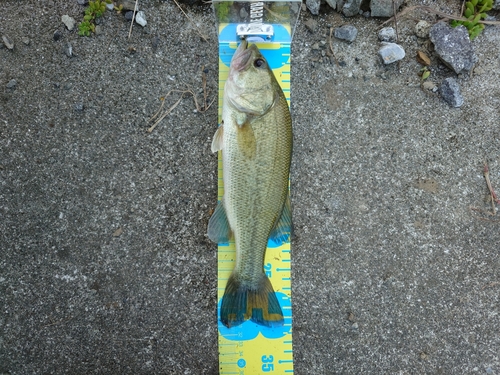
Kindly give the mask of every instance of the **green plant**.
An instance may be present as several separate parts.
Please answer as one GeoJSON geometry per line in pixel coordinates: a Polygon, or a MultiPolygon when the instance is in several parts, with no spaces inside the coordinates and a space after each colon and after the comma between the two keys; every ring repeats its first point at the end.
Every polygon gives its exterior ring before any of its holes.
{"type": "Polygon", "coordinates": [[[123,11],[123,4],[118,5],[120,6],[114,6],[114,10],[119,14],[123,11]]]}
{"type": "Polygon", "coordinates": [[[481,23],[479,21],[486,18],[487,16],[486,12],[492,9],[493,5],[493,0],[470,0],[465,3],[465,7],[463,16],[469,20],[467,21],[451,20],[450,25],[454,27],[461,25],[465,26],[468,30],[470,39],[472,40],[481,33],[485,26],[481,23]]]}
{"type": "Polygon", "coordinates": [[[85,9],[85,13],[83,21],[79,25],[79,35],[84,36],[90,36],[90,32],[95,32],[95,20],[103,15],[106,9],[106,4],[111,4],[113,0],[93,0],[95,1],[89,0],[89,6],[85,9]]]}

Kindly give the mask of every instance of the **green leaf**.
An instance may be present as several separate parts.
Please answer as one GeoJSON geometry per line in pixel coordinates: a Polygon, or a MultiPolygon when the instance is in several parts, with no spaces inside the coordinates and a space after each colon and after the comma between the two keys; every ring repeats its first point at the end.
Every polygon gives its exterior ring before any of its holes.
{"type": "Polygon", "coordinates": [[[473,11],[471,11],[468,7],[466,10],[465,8],[464,15],[467,19],[468,18],[472,16],[473,15],[473,11]]]}

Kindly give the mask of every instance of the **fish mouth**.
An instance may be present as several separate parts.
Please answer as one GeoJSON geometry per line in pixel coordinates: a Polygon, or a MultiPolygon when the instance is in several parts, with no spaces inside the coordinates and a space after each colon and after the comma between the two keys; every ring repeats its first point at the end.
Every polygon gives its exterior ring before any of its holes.
{"type": "Polygon", "coordinates": [[[231,64],[231,68],[237,71],[240,71],[244,69],[250,59],[252,55],[253,49],[251,48],[247,48],[248,46],[248,42],[244,39],[243,39],[237,49],[232,59],[231,64]]]}

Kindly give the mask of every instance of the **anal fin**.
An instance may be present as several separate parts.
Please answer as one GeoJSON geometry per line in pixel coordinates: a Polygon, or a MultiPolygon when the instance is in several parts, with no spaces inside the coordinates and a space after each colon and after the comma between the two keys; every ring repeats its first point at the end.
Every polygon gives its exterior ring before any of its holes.
{"type": "Polygon", "coordinates": [[[224,206],[221,200],[217,205],[217,206],[209,221],[208,225],[207,234],[210,240],[216,243],[228,243],[231,236],[231,230],[228,221],[224,206]]]}
{"type": "Polygon", "coordinates": [[[270,238],[274,243],[282,244],[288,240],[290,236],[292,228],[291,209],[290,198],[288,194],[282,210],[280,218],[276,222],[272,231],[271,230],[270,238]]]}

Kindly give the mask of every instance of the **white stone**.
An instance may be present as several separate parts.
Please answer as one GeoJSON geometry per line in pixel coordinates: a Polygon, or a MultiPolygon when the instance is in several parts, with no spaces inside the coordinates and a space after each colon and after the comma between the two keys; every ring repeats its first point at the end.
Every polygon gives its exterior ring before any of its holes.
{"type": "Polygon", "coordinates": [[[147,23],[145,15],[143,11],[140,11],[136,13],[135,19],[136,23],[137,23],[143,27],[146,26],[147,23]]]}
{"type": "Polygon", "coordinates": [[[384,63],[385,64],[390,64],[397,61],[402,60],[405,56],[405,51],[400,45],[393,43],[382,42],[382,46],[379,51],[379,55],[384,63]]]}
{"type": "Polygon", "coordinates": [[[75,25],[75,19],[71,17],[68,15],[63,15],[61,18],[61,20],[66,26],[70,31],[73,30],[73,29],[75,25]]]}

